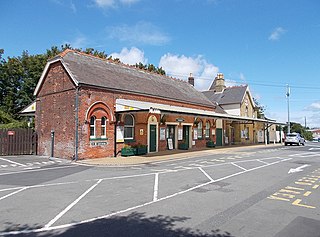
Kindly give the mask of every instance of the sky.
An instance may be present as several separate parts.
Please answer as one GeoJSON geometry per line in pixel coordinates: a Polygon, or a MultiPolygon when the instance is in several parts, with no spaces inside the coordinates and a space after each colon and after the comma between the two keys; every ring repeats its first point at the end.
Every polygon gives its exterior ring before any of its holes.
{"type": "Polygon", "coordinates": [[[1,19],[0,24],[0,47],[5,50],[5,57],[19,56],[25,49],[31,54],[41,54],[53,46],[59,46],[66,43],[75,48],[93,48],[118,58],[125,64],[134,64],[140,62],[146,64],[150,63],[163,68],[167,75],[186,80],[190,73],[195,77],[195,88],[201,91],[208,89],[217,73],[223,73],[228,86],[232,86],[248,84],[252,95],[265,109],[265,113],[268,118],[283,122],[288,121],[288,101],[286,97],[287,84],[290,88],[289,103],[290,121],[313,127],[320,127],[320,0],[160,0],[23,0],[0,0],[1,19]]]}

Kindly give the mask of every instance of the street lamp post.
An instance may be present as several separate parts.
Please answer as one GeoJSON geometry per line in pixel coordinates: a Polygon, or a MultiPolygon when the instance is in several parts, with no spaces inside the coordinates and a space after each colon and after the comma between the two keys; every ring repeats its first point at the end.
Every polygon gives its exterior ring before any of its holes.
{"type": "Polygon", "coordinates": [[[287,90],[286,95],[287,101],[287,105],[288,119],[288,131],[286,132],[290,133],[290,105],[289,107],[290,102],[289,104],[290,89],[289,85],[287,83],[287,90]]]}

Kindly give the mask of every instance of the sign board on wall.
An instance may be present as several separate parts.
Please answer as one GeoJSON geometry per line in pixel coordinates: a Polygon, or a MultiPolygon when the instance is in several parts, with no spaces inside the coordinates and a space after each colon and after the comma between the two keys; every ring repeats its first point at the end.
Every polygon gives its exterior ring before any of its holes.
{"type": "Polygon", "coordinates": [[[178,140],[183,140],[183,130],[184,129],[180,128],[178,130],[178,140]]]}
{"type": "Polygon", "coordinates": [[[165,140],[166,130],[166,128],[160,128],[160,140],[165,140]]]}
{"type": "Polygon", "coordinates": [[[169,138],[168,140],[167,138],[168,144],[168,149],[171,150],[173,149],[173,142],[171,138],[169,138]]]}
{"type": "Polygon", "coordinates": [[[196,129],[193,130],[193,135],[194,135],[193,139],[196,140],[198,139],[198,130],[196,129]]]}
{"type": "Polygon", "coordinates": [[[116,131],[116,142],[124,142],[124,126],[117,126],[116,131]]]}

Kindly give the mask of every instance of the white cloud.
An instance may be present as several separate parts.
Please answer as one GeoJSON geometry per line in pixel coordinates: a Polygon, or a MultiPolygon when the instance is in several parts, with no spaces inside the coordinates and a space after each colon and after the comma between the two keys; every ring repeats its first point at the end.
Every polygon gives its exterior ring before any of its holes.
{"type": "Polygon", "coordinates": [[[139,22],[136,24],[131,26],[127,25],[116,26],[108,28],[107,30],[111,38],[120,40],[121,41],[128,42],[134,44],[140,44],[138,43],[153,45],[163,45],[169,42],[170,38],[153,24],[146,22],[139,22]]]}
{"type": "Polygon", "coordinates": [[[121,62],[131,65],[135,65],[135,64],[140,62],[146,65],[148,60],[147,60],[144,55],[144,52],[139,49],[135,47],[133,47],[129,50],[128,48],[123,48],[120,53],[115,53],[109,54],[114,58],[119,58],[121,62]]]}
{"type": "Polygon", "coordinates": [[[121,5],[130,5],[138,2],[141,0],[94,0],[95,5],[101,8],[112,8],[117,7],[121,5]]]}
{"type": "Polygon", "coordinates": [[[219,71],[218,67],[214,65],[209,63],[200,55],[193,57],[188,57],[184,55],[174,55],[169,53],[162,56],[159,63],[159,67],[162,67],[166,71],[167,75],[186,80],[191,72],[195,78],[195,87],[199,90],[207,90],[211,84],[215,76],[219,71]]]}
{"type": "Polygon", "coordinates": [[[268,39],[272,41],[276,41],[279,40],[282,35],[286,33],[286,30],[281,27],[277,27],[270,35],[268,39]]]}
{"type": "Polygon", "coordinates": [[[313,111],[317,111],[320,112],[320,101],[315,102],[311,103],[311,106],[310,104],[309,109],[313,111]]]}

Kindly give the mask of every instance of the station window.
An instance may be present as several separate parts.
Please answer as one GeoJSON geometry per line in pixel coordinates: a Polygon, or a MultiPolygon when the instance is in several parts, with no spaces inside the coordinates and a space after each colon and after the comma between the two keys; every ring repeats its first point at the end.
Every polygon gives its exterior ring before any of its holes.
{"type": "Polygon", "coordinates": [[[202,139],[203,135],[202,133],[204,132],[202,132],[203,126],[202,121],[199,121],[197,130],[199,131],[197,131],[198,135],[198,139],[202,139]]]}
{"type": "Polygon", "coordinates": [[[134,117],[132,115],[128,114],[126,116],[125,114],[124,121],[124,139],[130,140],[128,139],[134,139],[134,117]]]}
{"type": "Polygon", "coordinates": [[[205,133],[205,137],[208,138],[210,137],[210,123],[208,120],[206,123],[205,133]]]}
{"type": "Polygon", "coordinates": [[[106,117],[102,117],[101,120],[101,138],[106,138],[106,125],[107,121],[106,117]]]}
{"type": "Polygon", "coordinates": [[[91,116],[90,119],[90,138],[95,138],[96,136],[96,130],[95,132],[96,128],[96,118],[95,116],[91,116]]]}

